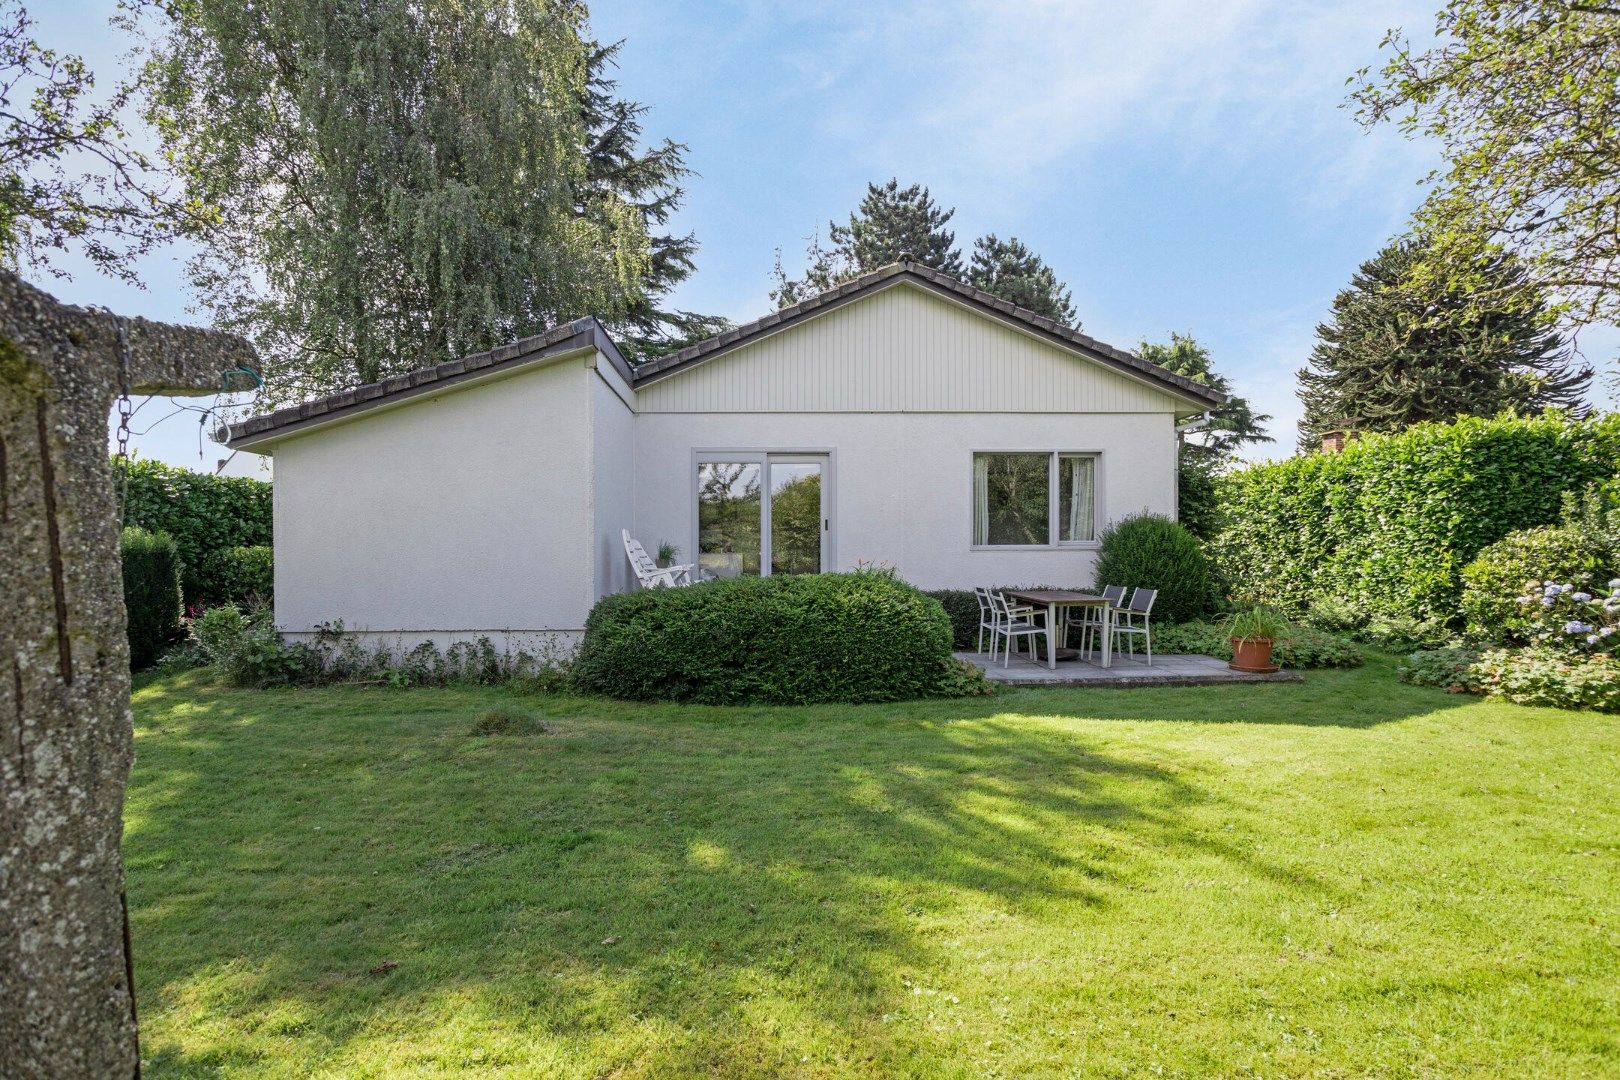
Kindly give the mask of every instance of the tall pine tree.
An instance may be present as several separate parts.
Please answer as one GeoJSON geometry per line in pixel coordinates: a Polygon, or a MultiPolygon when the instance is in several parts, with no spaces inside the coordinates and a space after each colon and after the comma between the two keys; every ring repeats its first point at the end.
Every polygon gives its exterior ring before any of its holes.
{"type": "Polygon", "coordinates": [[[639,293],[628,296],[626,309],[611,323],[617,342],[632,359],[659,355],[721,332],[730,325],[725,318],[665,307],[667,295],[694,272],[694,256],[698,245],[693,234],[676,235],[664,230],[685,197],[683,181],[692,174],[684,159],[687,146],[668,139],[646,148],[641,143],[642,121],[648,106],[620,97],[612,71],[623,42],[594,46],[588,58],[584,103],[587,168],[582,211],[609,229],[621,204],[639,213],[648,235],[649,257],[641,277],[639,293]]]}
{"type": "Polygon", "coordinates": [[[914,184],[902,189],[895,178],[882,185],[868,183],[868,191],[846,224],[829,223],[830,248],[822,248],[819,237],[811,239],[804,277],[788,278],[778,255],[771,298],[780,306],[788,306],[854,277],[895,262],[905,256],[948,275],[961,278],[963,269],[953,233],[945,227],[956,211],[938,206],[927,188],[914,184]]]}
{"type": "Polygon", "coordinates": [[[927,188],[915,183],[903,189],[893,177],[883,185],[869,183],[867,193],[846,224],[829,223],[829,247],[822,247],[819,235],[810,240],[803,276],[789,278],[778,251],[770,297],[784,308],[862,274],[907,258],[1068,326],[1079,327],[1070,292],[1045,262],[1014,237],[1004,241],[992,234],[976,240],[970,266],[964,267],[953,233],[946,227],[956,212],[936,204],[927,188]]]}
{"type": "Polygon", "coordinates": [[[975,243],[967,273],[967,283],[1009,302],[1076,329],[1080,327],[1070,291],[1047,264],[1015,237],[1002,241],[992,233],[978,239],[975,243]]]}
{"type": "Polygon", "coordinates": [[[1525,270],[1510,256],[1496,256],[1479,263],[1470,277],[1476,287],[1469,292],[1414,272],[1425,255],[1418,241],[1396,241],[1361,266],[1349,287],[1335,296],[1330,320],[1320,326],[1308,366],[1299,372],[1299,396],[1305,407],[1299,436],[1302,450],[1316,446],[1324,432],[1340,429],[1377,432],[1397,431],[1420,421],[1446,421],[1462,416],[1491,416],[1503,410],[1579,409],[1593,372],[1575,363],[1569,348],[1551,326],[1543,298],[1525,299],[1525,270]],[[1492,297],[1513,298],[1493,304],[1492,297]]]}
{"type": "MultiPolygon", "coordinates": [[[[148,111],[189,197],[211,217],[190,276],[220,326],[250,334],[267,362],[266,405],[380,378],[500,344],[584,313],[625,321],[641,301],[652,261],[647,232],[670,175],[670,154],[656,155],[651,178],[593,177],[587,147],[592,46],[585,38],[584,7],[572,0],[285,0],[263,5],[224,0],[132,0],[132,7],[159,20],[148,75],[153,92],[148,111]],[[635,206],[624,193],[640,190],[652,202],[635,206]]],[[[597,168],[628,152],[610,145],[599,148],[597,168]]]]}

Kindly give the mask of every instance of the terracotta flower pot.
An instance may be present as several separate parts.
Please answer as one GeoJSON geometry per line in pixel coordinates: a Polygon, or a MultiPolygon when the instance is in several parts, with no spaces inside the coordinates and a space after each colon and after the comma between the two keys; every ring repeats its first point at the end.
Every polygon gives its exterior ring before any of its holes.
{"type": "Polygon", "coordinates": [[[1255,673],[1268,673],[1278,671],[1279,667],[1272,663],[1273,642],[1269,639],[1252,639],[1231,637],[1229,641],[1233,649],[1234,655],[1228,666],[1234,670],[1255,673]]]}

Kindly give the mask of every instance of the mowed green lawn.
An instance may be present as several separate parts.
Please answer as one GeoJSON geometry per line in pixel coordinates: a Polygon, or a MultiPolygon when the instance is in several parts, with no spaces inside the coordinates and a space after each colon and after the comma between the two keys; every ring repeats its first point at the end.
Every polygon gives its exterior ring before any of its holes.
{"type": "Polygon", "coordinates": [[[1617,1076],[1620,1066],[1620,719],[1494,704],[1400,685],[1382,660],[1359,672],[1312,673],[1305,684],[1126,691],[1019,691],[971,701],[892,706],[734,709],[651,706],[489,691],[227,691],[198,674],[147,684],[136,692],[137,750],[125,845],[148,1076],[1028,1077],[1097,1076],[1617,1076]],[[523,737],[468,734],[481,711],[514,703],[544,719],[551,732],[523,737]]]}

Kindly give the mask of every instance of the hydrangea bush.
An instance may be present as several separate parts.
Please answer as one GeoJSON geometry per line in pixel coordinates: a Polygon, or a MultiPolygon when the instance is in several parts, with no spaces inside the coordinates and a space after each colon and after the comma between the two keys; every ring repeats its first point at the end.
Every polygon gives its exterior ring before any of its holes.
{"type": "Polygon", "coordinates": [[[1580,587],[1573,583],[1550,580],[1527,582],[1517,602],[1531,624],[1533,641],[1544,647],[1567,652],[1610,652],[1620,641],[1620,577],[1608,581],[1607,592],[1580,587]]]}

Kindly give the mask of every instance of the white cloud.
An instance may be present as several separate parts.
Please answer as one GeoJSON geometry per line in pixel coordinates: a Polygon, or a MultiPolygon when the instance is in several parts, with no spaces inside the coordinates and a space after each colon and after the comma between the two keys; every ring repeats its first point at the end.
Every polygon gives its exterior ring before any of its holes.
{"type": "MultiPolygon", "coordinates": [[[[1145,3],[974,0],[966,4],[906,3],[824,9],[836,49],[818,34],[784,72],[805,93],[841,86],[845,93],[830,95],[824,128],[836,132],[879,173],[900,164],[975,204],[1035,194],[1067,165],[1092,152],[1143,144],[1172,145],[1192,159],[1246,160],[1279,149],[1321,156],[1326,178],[1320,197],[1365,183],[1370,165],[1391,154],[1417,154],[1396,137],[1360,140],[1352,117],[1341,108],[1347,75],[1374,57],[1382,33],[1394,24],[1422,31],[1432,17],[1430,0],[1386,0],[1357,4],[1318,4],[1269,0],[1151,0],[1145,3]]],[[[1409,198],[1412,170],[1404,169],[1403,197],[1409,198]]]]}

